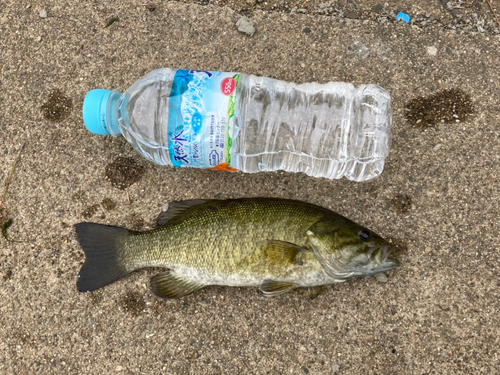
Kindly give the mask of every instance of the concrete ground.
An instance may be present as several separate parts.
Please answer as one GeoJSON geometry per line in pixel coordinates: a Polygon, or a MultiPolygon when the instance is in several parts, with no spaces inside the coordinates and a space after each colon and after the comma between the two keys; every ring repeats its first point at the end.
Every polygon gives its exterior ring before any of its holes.
{"type": "MultiPolygon", "coordinates": [[[[410,6],[407,1],[271,2],[242,1],[198,2],[159,1],[147,8],[141,0],[124,2],[4,0],[0,2],[0,184],[2,191],[17,155],[22,150],[3,203],[2,222],[12,218],[12,225],[6,230],[10,243],[0,236],[0,374],[420,374],[498,374],[500,370],[500,257],[498,249],[500,225],[500,45],[499,29],[486,1],[421,0],[410,6]],[[249,174],[158,167],[142,159],[123,139],[91,135],[83,126],[81,109],[84,96],[91,88],[125,89],[148,71],[161,67],[233,71],[269,76],[298,83],[338,81],[380,84],[392,94],[394,113],[393,145],[382,176],[366,183],[320,179],[284,172],[249,174]],[[179,300],[158,300],[149,289],[149,278],[159,270],[141,270],[94,293],[78,293],[75,284],[84,257],[71,226],[85,220],[141,230],[151,229],[162,206],[173,200],[254,196],[294,198],[325,206],[389,238],[399,246],[401,267],[388,273],[388,282],[382,283],[371,277],[327,287],[322,295],[312,301],[296,292],[266,299],[254,288],[212,287],[179,300]],[[450,101],[473,106],[450,122],[427,123],[407,114],[420,103],[430,119],[437,112],[420,97],[432,97],[438,106],[447,89],[455,89],[450,101]],[[112,184],[111,173],[119,157],[134,159],[136,175],[124,185],[112,184]],[[252,19],[256,30],[252,37],[239,32],[234,25],[243,14],[252,19]],[[411,15],[411,24],[394,21],[399,10],[411,15]],[[113,17],[120,19],[105,27],[113,17]]],[[[500,1],[490,0],[498,13],[500,1]]]]}

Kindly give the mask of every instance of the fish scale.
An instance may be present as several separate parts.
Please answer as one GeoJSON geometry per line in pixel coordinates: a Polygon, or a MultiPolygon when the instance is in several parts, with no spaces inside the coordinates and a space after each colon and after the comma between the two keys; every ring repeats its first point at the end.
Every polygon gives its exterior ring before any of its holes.
{"type": "MultiPolygon", "coordinates": [[[[305,230],[325,214],[321,211],[313,211],[301,205],[287,205],[273,200],[257,205],[251,201],[236,202],[216,210],[195,209],[183,220],[167,225],[148,236],[148,241],[144,242],[144,234],[127,238],[126,246],[130,251],[129,265],[130,269],[146,267],[195,267],[207,273],[223,274],[229,271],[243,274],[257,271],[254,266],[250,269],[237,266],[243,262],[251,260],[248,265],[257,265],[261,250],[268,240],[275,240],[301,244],[305,243],[305,230]],[[292,219],[298,216],[302,217],[302,221],[292,219]],[[146,249],[138,252],[137,249],[146,249]]],[[[267,263],[261,271],[266,275],[275,264],[267,263]]]]}

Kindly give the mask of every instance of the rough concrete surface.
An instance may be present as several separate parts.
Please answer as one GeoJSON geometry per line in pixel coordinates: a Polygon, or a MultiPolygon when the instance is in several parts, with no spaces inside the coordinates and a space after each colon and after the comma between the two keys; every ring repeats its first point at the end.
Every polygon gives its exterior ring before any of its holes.
{"type": "MultiPolygon", "coordinates": [[[[123,1],[0,1],[0,181],[2,192],[16,157],[25,143],[3,204],[2,221],[13,219],[7,231],[11,243],[0,236],[0,373],[5,374],[451,374],[498,374],[500,370],[500,257],[498,249],[500,225],[500,40],[494,18],[485,1],[406,1],[272,2],[240,1],[207,3],[160,1],[147,7],[142,0],[123,1]],[[80,109],[86,92],[96,87],[123,90],[148,71],[161,67],[238,71],[302,83],[337,81],[380,84],[392,94],[394,113],[393,145],[382,176],[366,183],[320,179],[282,172],[249,174],[158,167],[144,160],[121,138],[94,136],[85,130],[80,109]],[[368,277],[329,287],[314,301],[296,292],[266,299],[254,288],[212,287],[179,300],[159,300],[149,291],[149,278],[159,270],[141,270],[96,292],[78,293],[75,284],[83,258],[72,225],[85,220],[141,230],[151,229],[164,203],[181,199],[250,197],[254,196],[294,198],[325,206],[393,240],[400,248],[401,267],[388,273],[385,284],[368,277]],[[474,113],[465,119],[421,127],[408,121],[405,111],[407,102],[454,88],[471,97],[474,113]],[[106,167],[120,158],[135,162],[133,184],[112,185],[106,167]],[[235,23],[243,14],[251,18],[257,30],[252,37],[238,32],[235,23]],[[410,14],[414,24],[395,22],[391,17],[401,11],[410,14]]],[[[500,14],[499,0],[490,1],[500,14]]]]}

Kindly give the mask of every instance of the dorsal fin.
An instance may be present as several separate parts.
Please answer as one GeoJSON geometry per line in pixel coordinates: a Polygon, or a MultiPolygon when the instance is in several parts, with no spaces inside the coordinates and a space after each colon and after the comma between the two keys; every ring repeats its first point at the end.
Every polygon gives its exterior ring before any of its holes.
{"type": "Polygon", "coordinates": [[[171,202],[168,206],[167,211],[162,211],[158,217],[157,222],[157,227],[163,227],[168,221],[181,214],[190,208],[212,201],[210,200],[206,200],[194,199],[196,200],[177,201],[171,202]]]}

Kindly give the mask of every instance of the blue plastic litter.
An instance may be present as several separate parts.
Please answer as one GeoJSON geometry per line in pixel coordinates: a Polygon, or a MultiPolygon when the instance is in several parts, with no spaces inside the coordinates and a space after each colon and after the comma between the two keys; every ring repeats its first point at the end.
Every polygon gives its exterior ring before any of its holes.
{"type": "Polygon", "coordinates": [[[396,15],[396,20],[402,20],[406,23],[409,23],[410,19],[410,17],[409,15],[402,12],[399,12],[397,16],[396,15]]]}

